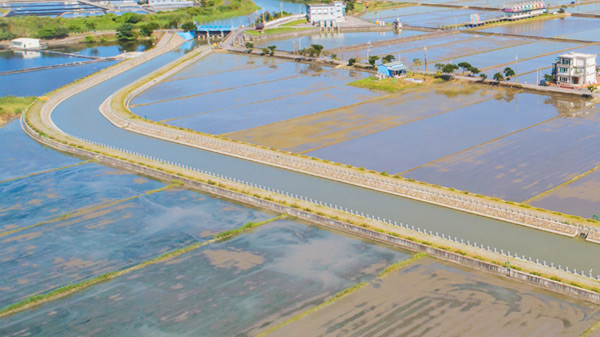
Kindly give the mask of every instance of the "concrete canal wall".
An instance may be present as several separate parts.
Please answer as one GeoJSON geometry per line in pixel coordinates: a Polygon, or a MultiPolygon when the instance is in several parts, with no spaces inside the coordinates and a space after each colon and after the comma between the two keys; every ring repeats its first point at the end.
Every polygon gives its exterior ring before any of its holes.
{"type": "Polygon", "coordinates": [[[178,181],[190,188],[224,197],[260,208],[290,215],[309,222],[356,235],[380,242],[416,252],[424,252],[436,258],[517,280],[556,292],[575,297],[593,303],[600,303],[600,294],[588,290],[554,281],[549,279],[469,257],[406,239],[390,235],[310,212],[257,197],[237,192],[217,186],[216,184],[206,183],[187,178],[181,176],[109,156],[89,151],[83,148],[76,148],[42,136],[35,131],[22,119],[22,126],[25,132],[39,142],[56,150],[71,153],[83,157],[95,159],[109,165],[165,181],[178,181]]]}

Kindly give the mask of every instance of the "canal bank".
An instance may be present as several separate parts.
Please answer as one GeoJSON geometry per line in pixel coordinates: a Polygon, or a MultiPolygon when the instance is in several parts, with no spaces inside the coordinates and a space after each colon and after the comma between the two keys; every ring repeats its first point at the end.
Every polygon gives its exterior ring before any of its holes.
{"type": "Polygon", "coordinates": [[[429,231],[444,233],[448,236],[462,238],[466,241],[475,242],[528,256],[541,261],[550,261],[557,265],[567,266],[571,269],[586,270],[598,264],[593,258],[598,251],[598,247],[592,244],[468,214],[366,189],[242,160],[135,134],[115,127],[95,110],[104,100],[118,89],[178,57],[178,53],[167,54],[131,70],[121,72],[116,76],[69,98],[64,97],[53,113],[53,121],[65,132],[89,140],[155,157],[181,165],[219,173],[223,175],[301,196],[309,196],[314,200],[375,215],[399,222],[414,224],[429,231]]]}

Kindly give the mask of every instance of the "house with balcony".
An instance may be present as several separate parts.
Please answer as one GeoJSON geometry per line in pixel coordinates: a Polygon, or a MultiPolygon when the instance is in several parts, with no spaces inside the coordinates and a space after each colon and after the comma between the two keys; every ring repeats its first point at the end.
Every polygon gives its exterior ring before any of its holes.
{"type": "Polygon", "coordinates": [[[307,4],[307,17],[308,21],[312,24],[317,24],[323,27],[330,27],[335,26],[339,23],[345,21],[345,9],[346,7],[343,1],[335,1],[330,4],[307,4]]]}
{"type": "Polygon", "coordinates": [[[552,73],[555,76],[557,85],[568,86],[582,86],[595,85],[597,82],[596,54],[588,54],[571,52],[567,54],[559,55],[554,65],[552,73]]]}

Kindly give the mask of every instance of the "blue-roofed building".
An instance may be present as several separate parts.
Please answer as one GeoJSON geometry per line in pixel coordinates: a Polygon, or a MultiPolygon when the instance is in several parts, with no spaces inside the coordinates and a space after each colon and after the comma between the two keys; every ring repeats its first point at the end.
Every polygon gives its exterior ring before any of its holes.
{"type": "Polygon", "coordinates": [[[406,68],[402,62],[401,61],[397,61],[395,62],[387,63],[378,65],[378,74],[382,75],[385,77],[394,77],[406,75],[406,68]]]}

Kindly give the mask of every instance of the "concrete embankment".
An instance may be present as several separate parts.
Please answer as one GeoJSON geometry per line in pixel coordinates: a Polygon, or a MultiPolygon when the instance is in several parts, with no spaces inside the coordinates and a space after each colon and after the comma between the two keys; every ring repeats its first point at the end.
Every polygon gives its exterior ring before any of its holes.
{"type": "Polygon", "coordinates": [[[131,118],[132,114],[124,111],[120,112],[114,111],[121,105],[120,101],[112,103],[113,97],[117,97],[127,103],[137,94],[147,89],[162,79],[194,62],[198,58],[190,57],[187,61],[177,64],[176,70],[162,71],[161,77],[139,81],[107,99],[100,107],[101,113],[115,126],[150,137],[157,138],[184,145],[273,166],[391,194],[426,202],[432,204],[466,212],[570,237],[587,236],[591,232],[597,232],[598,228],[586,227],[568,218],[529,208],[524,208],[507,202],[497,201],[418,183],[334,164],[285,152],[233,141],[171,127],[161,124],[131,118]]]}
{"type": "Polygon", "coordinates": [[[175,173],[168,173],[164,171],[128,161],[64,144],[40,135],[25,122],[23,122],[23,128],[30,136],[39,142],[57,150],[75,154],[79,156],[95,159],[112,166],[128,170],[165,181],[178,181],[190,188],[199,190],[255,206],[261,208],[296,217],[309,222],[371,239],[376,241],[417,252],[424,252],[436,258],[474,268],[528,283],[553,291],[571,296],[594,303],[600,303],[600,294],[581,288],[569,285],[493,263],[480,260],[422,243],[362,227],[343,221],[334,219],[305,210],[290,206],[264,199],[259,196],[245,194],[221,187],[209,181],[204,182],[188,178],[175,173]]]}

